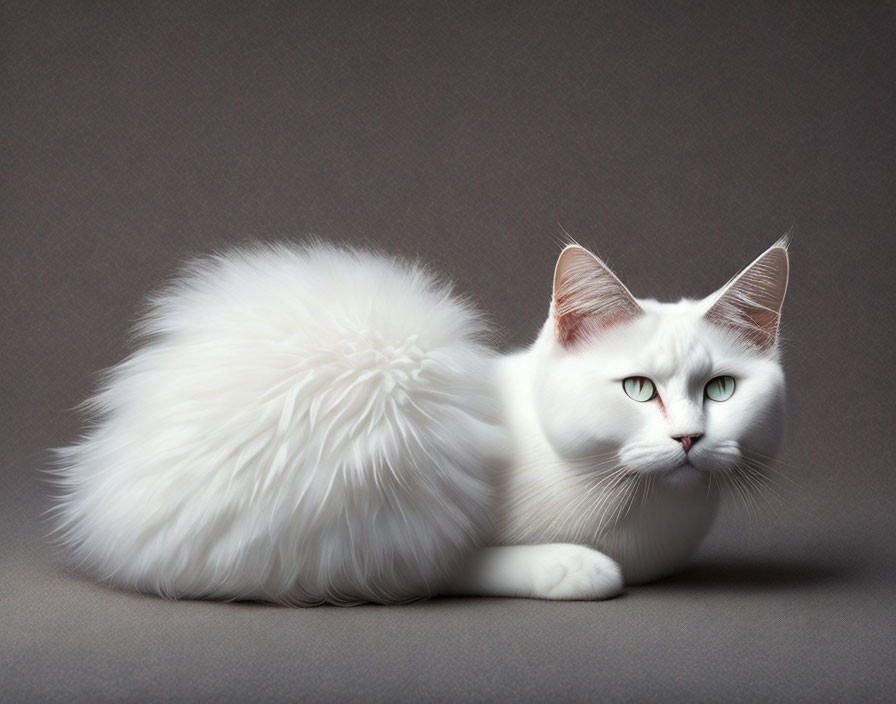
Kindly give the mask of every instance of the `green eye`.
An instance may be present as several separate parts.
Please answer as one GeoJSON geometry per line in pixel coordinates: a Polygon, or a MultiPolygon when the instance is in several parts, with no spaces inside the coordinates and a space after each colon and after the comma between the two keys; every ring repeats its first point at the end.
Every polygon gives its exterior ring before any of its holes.
{"type": "Polygon", "coordinates": [[[655,387],[652,381],[645,377],[638,376],[627,378],[623,380],[623,387],[626,394],[635,401],[641,402],[645,402],[653,399],[656,395],[655,387]]]}
{"type": "Polygon", "coordinates": [[[708,398],[714,401],[720,402],[728,400],[733,395],[735,388],[735,381],[733,377],[729,376],[719,376],[709,381],[705,388],[705,393],[708,398]]]}

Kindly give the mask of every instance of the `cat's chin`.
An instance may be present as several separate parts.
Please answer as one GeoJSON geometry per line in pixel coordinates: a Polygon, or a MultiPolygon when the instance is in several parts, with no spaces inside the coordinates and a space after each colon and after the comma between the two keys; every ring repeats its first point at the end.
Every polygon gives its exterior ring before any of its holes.
{"type": "Polygon", "coordinates": [[[677,467],[664,473],[663,478],[666,484],[681,486],[691,486],[697,484],[704,483],[707,479],[707,474],[688,462],[685,462],[677,467]]]}

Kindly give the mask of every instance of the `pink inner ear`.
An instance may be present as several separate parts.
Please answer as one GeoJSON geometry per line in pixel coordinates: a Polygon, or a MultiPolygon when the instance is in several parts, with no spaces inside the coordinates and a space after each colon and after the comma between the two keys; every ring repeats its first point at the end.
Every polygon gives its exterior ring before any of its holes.
{"type": "Polygon", "coordinates": [[[781,247],[774,247],[761,256],[733,281],[727,287],[705,315],[707,321],[735,330],[748,341],[764,350],[771,348],[775,343],[779,319],[788,281],[788,260],[786,250],[781,247]]]}
{"type": "Polygon", "coordinates": [[[631,320],[643,312],[633,297],[615,275],[594,255],[580,247],[570,246],[561,253],[555,272],[552,312],[556,338],[563,346],[568,347],[609,327],[631,320]]]}
{"type": "Polygon", "coordinates": [[[609,317],[602,318],[573,312],[565,315],[555,317],[555,331],[558,341],[565,346],[571,345],[603,330],[631,319],[625,316],[609,317]]]}
{"type": "Polygon", "coordinates": [[[574,313],[567,313],[569,314],[555,316],[555,335],[558,341],[564,346],[572,345],[576,340],[585,336],[583,328],[587,316],[574,313]]]}

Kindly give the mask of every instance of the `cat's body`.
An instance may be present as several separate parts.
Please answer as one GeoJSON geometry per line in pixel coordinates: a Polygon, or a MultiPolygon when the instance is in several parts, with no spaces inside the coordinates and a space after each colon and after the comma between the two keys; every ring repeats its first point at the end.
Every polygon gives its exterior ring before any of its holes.
{"type": "Polygon", "coordinates": [[[759,481],[759,459],[774,454],[780,435],[784,383],[774,341],[787,278],[786,244],[779,242],[718,293],[703,300],[668,304],[635,300],[599,259],[575,245],[564,250],[556,268],[550,317],[531,349],[500,358],[483,345],[481,319],[421,269],[379,256],[316,245],[236,250],[198,262],[155,298],[141,330],[147,338],[141,348],[111,372],[103,389],[89,403],[99,420],[80,443],[60,451],[58,522],[62,540],[83,566],[114,583],[167,596],[270,600],[290,604],[396,602],[443,593],[591,599],[613,596],[627,583],[648,581],[681,569],[713,522],[722,486],[759,481]]]}

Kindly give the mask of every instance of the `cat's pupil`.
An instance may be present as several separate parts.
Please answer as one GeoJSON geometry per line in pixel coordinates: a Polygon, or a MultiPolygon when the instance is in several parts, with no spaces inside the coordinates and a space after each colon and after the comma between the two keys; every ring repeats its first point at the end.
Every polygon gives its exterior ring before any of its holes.
{"type": "Polygon", "coordinates": [[[714,378],[708,382],[705,388],[706,396],[711,400],[720,402],[728,400],[733,394],[735,389],[735,382],[733,377],[727,375],[714,378]]]}
{"type": "Polygon", "coordinates": [[[653,382],[648,378],[639,376],[626,378],[623,382],[623,388],[626,394],[632,399],[639,402],[645,402],[651,400],[655,395],[655,388],[653,382]]]}

